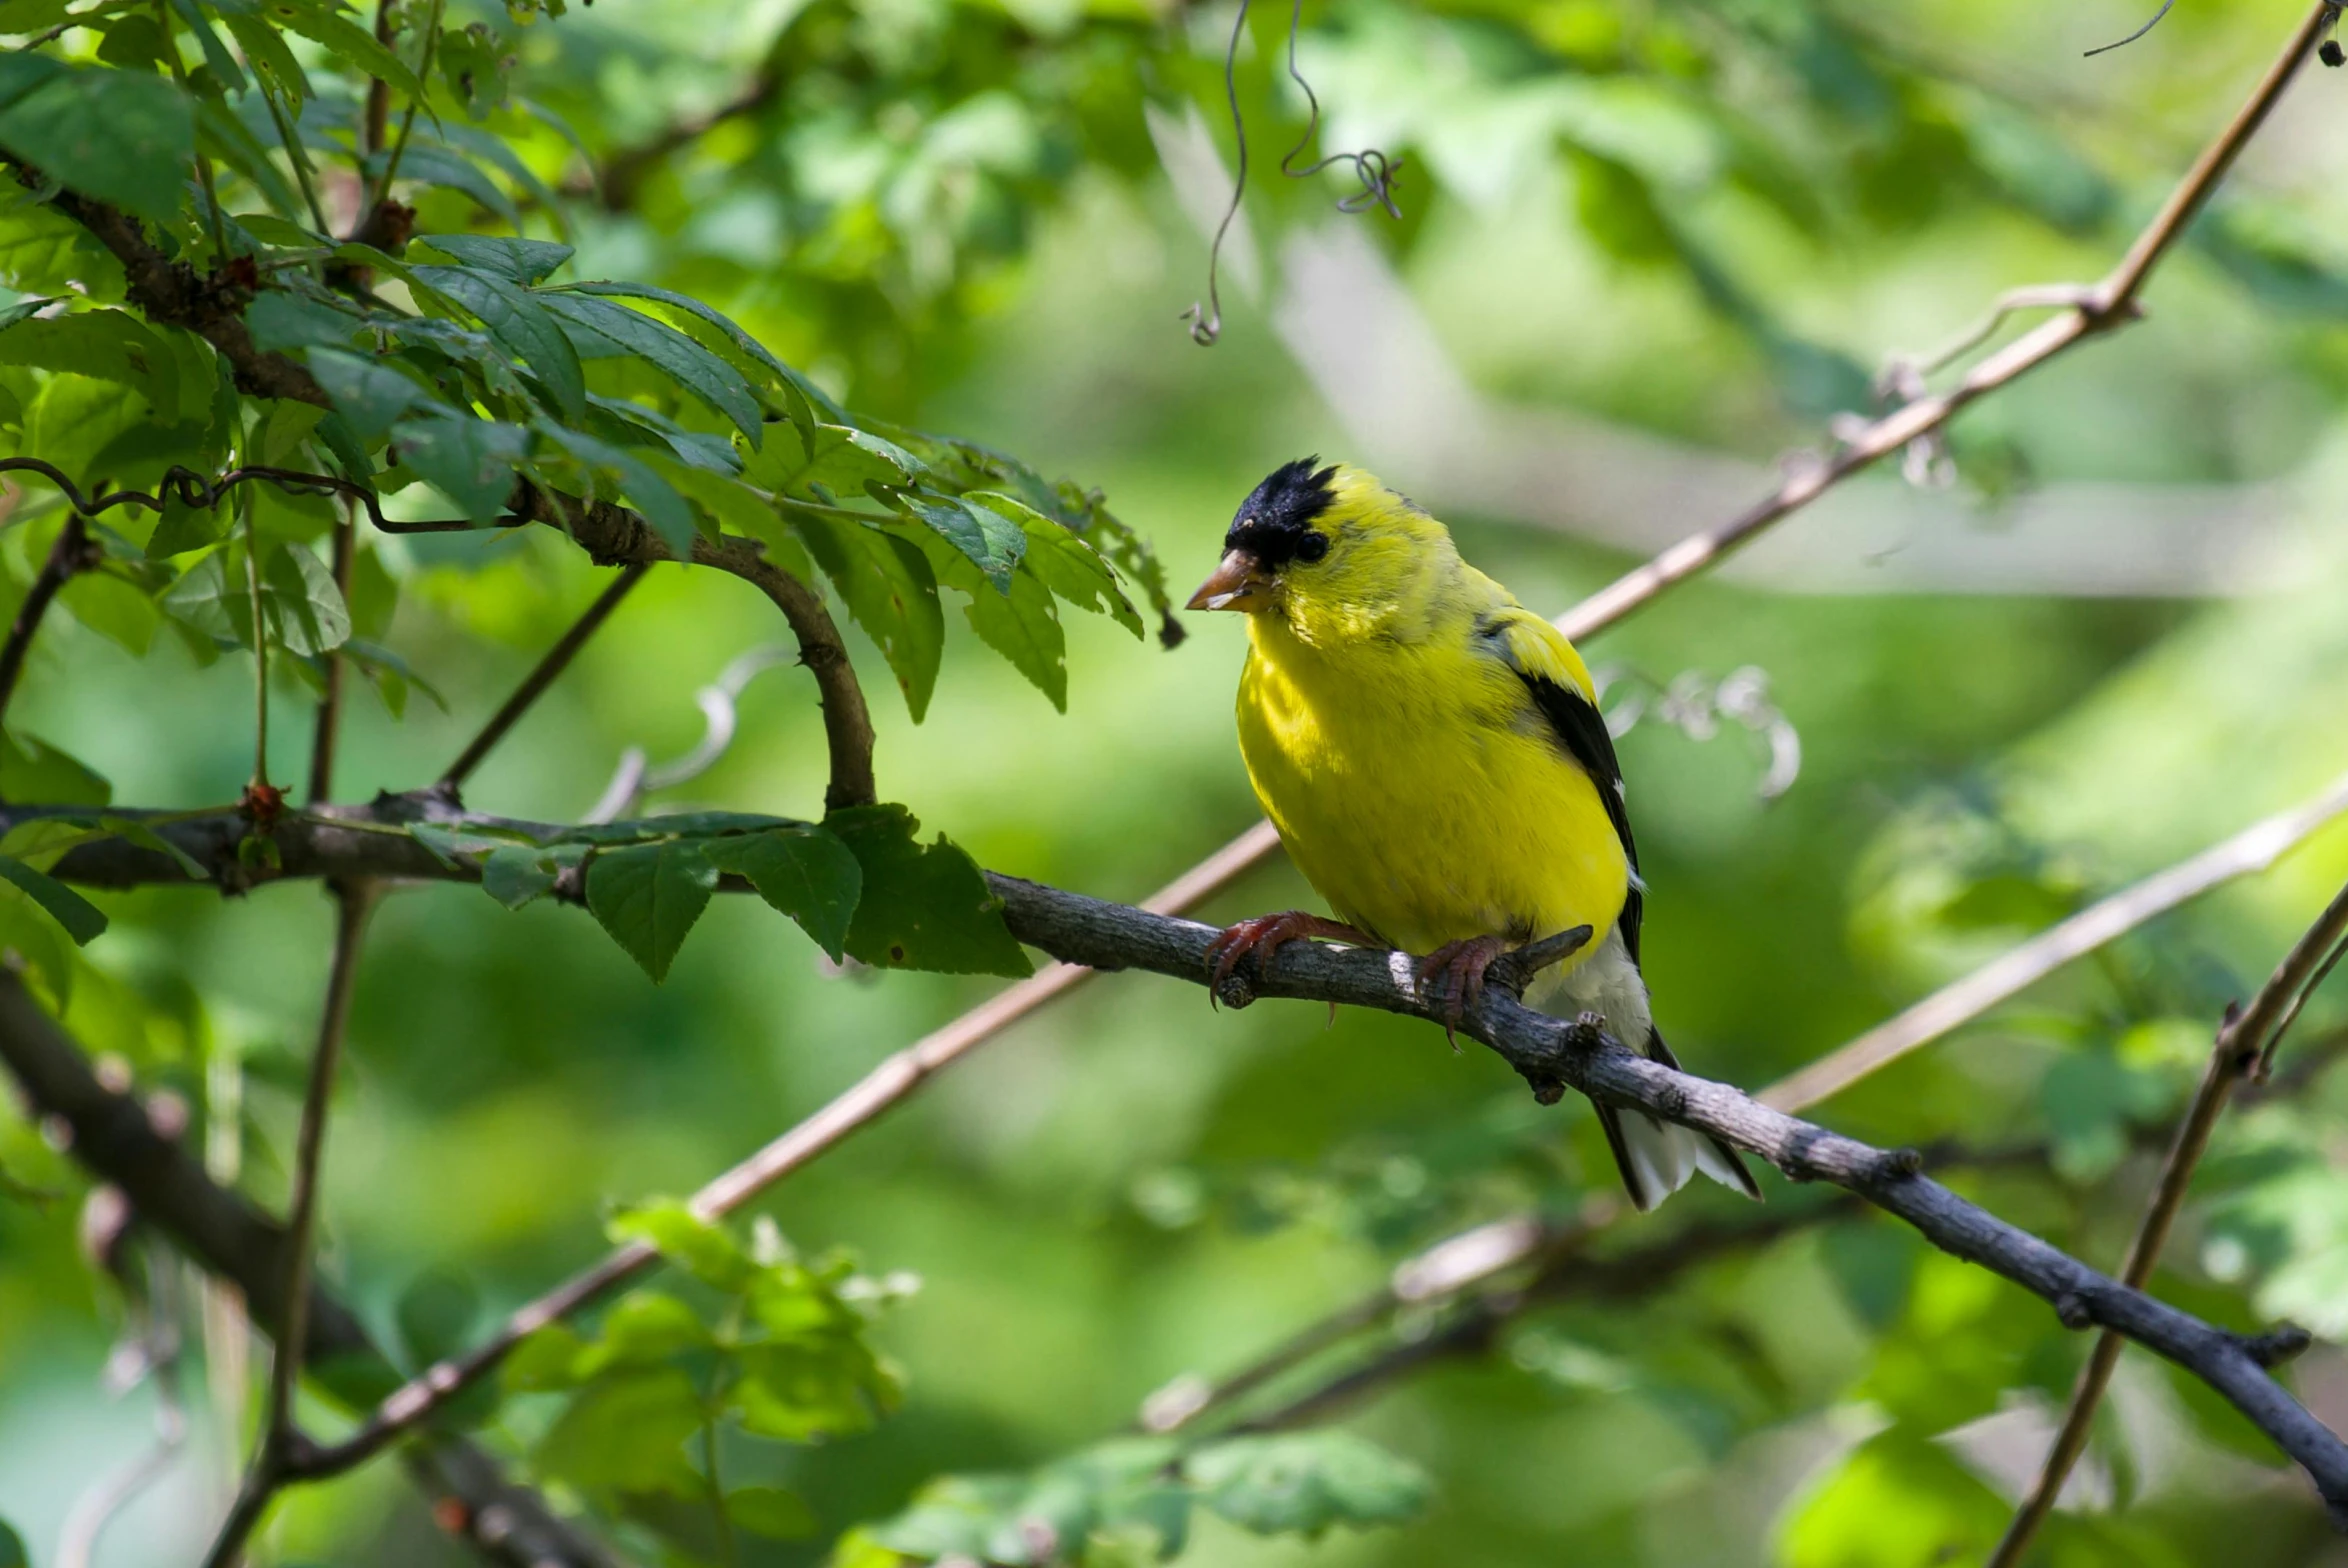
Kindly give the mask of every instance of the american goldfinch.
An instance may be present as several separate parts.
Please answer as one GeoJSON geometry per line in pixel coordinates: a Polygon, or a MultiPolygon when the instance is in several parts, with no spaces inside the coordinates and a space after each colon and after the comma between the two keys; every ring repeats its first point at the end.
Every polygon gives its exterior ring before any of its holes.
{"type": "MultiPolygon", "coordinates": [[[[1421,978],[1439,979],[1453,1016],[1501,952],[1585,924],[1601,935],[1533,983],[1527,1002],[1560,1017],[1599,1013],[1611,1035],[1656,1060],[1677,1065],[1654,1026],[1639,959],[1643,893],[1616,755],[1585,664],[1563,635],[1462,559],[1444,525],[1361,469],[1306,458],[1276,469],[1241,505],[1225,539],[1226,553],[1188,608],[1246,613],[1250,647],[1236,702],[1240,748],[1256,794],[1295,863],[1340,918],[1291,911],[1235,924],[1215,944],[1219,977],[1251,950],[1267,955],[1289,939],[1319,937],[1422,954],[1421,978]]],[[[1649,1210],[1698,1170],[1757,1199],[1758,1187],[1731,1148],[1692,1130],[1599,1103],[1597,1112],[1632,1202],[1649,1210]]]]}

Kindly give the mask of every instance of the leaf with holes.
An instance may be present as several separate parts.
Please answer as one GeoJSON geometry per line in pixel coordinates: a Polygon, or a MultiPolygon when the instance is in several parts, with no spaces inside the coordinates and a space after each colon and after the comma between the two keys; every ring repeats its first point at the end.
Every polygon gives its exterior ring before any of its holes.
{"type": "Polygon", "coordinates": [[[721,871],[745,877],[769,905],[795,919],[835,962],[842,958],[849,925],[862,889],[862,868],[855,854],[838,838],[818,827],[797,827],[706,840],[707,854],[721,871]]]}
{"type": "Polygon", "coordinates": [[[420,100],[425,96],[422,83],[400,59],[367,30],[336,11],[329,0],[264,0],[261,10],[277,26],[318,43],[332,56],[364,75],[383,80],[408,99],[420,100]]]}
{"type": "Polygon", "coordinates": [[[862,868],[862,891],[844,944],[851,955],[875,966],[1021,977],[1033,971],[1026,954],[1004,924],[999,903],[972,858],[942,835],[926,846],[917,841],[918,821],[902,805],[884,804],[833,811],[823,824],[853,851],[862,868]]]}
{"type": "Polygon", "coordinates": [[[598,852],[589,863],[585,882],[590,912],[656,983],[664,979],[685,937],[704,909],[719,875],[698,840],[677,840],[598,852]]]}

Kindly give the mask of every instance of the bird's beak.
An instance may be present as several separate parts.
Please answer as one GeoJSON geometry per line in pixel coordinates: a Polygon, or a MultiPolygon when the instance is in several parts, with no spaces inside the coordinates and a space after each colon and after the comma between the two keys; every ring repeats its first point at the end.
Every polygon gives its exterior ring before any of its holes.
{"type": "Polygon", "coordinates": [[[1257,613],[1270,606],[1272,585],[1255,556],[1244,550],[1233,549],[1224,556],[1216,569],[1200,586],[1188,602],[1187,608],[1196,611],[1222,610],[1257,613]]]}

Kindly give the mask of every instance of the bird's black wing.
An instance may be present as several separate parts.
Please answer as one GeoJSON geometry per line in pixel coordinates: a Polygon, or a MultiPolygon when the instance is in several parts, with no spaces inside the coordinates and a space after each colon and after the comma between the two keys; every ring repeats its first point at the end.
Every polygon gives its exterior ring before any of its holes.
{"type": "Polygon", "coordinates": [[[1519,668],[1515,671],[1523,680],[1538,709],[1549,722],[1564,750],[1591,778],[1625,852],[1632,875],[1619,923],[1627,953],[1635,965],[1639,961],[1643,895],[1638,880],[1638,856],[1624,796],[1622,772],[1602,713],[1580,690],[1519,668]]]}

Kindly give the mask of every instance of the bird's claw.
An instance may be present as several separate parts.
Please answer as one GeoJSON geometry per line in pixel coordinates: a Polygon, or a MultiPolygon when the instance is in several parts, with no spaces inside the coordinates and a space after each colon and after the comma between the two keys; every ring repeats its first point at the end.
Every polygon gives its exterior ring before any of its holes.
{"type": "Polygon", "coordinates": [[[1433,998],[1441,1007],[1447,1040],[1456,1049],[1456,1030],[1467,1008],[1480,999],[1487,970],[1508,949],[1507,939],[1495,935],[1448,942],[1417,962],[1417,976],[1422,989],[1434,980],[1433,998]]]}
{"type": "Polygon", "coordinates": [[[1251,954],[1255,955],[1259,972],[1268,967],[1279,948],[1292,940],[1323,937],[1369,946],[1375,940],[1355,928],[1305,911],[1292,910],[1242,920],[1224,929],[1209,944],[1206,955],[1210,969],[1210,1000],[1217,998],[1239,964],[1251,954]]]}

